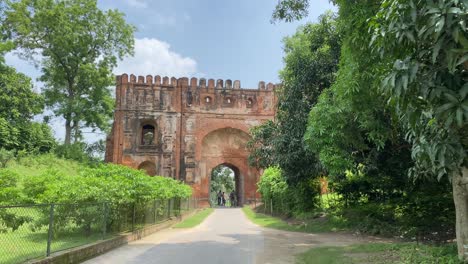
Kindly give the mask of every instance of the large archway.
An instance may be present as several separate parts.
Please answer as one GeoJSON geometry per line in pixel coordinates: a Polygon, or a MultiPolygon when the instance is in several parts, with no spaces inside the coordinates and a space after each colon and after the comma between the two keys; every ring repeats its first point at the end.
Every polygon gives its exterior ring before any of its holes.
{"type": "Polygon", "coordinates": [[[247,161],[249,152],[246,147],[247,143],[250,139],[250,135],[239,129],[229,127],[214,130],[209,133],[202,139],[200,169],[201,167],[201,174],[203,178],[201,182],[201,189],[202,196],[211,197],[210,190],[211,174],[217,167],[222,166],[226,167],[233,171],[236,188],[236,201],[239,206],[250,200],[255,196],[257,177],[258,172],[249,166],[247,161]]]}

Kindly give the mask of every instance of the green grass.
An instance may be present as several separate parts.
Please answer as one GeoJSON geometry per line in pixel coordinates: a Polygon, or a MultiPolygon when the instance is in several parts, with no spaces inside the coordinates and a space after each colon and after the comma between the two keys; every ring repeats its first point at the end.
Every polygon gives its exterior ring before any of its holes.
{"type": "Polygon", "coordinates": [[[264,227],[296,232],[311,232],[315,233],[326,232],[334,232],[344,230],[344,223],[339,219],[309,219],[302,221],[298,223],[291,224],[280,218],[256,212],[252,208],[248,206],[244,206],[242,210],[243,210],[247,217],[249,219],[256,224],[264,227]]]}
{"type": "Polygon", "coordinates": [[[74,176],[78,175],[81,170],[83,165],[75,161],[58,158],[51,154],[42,154],[44,155],[31,156],[27,156],[22,158],[18,160],[13,160],[7,163],[7,168],[11,171],[18,173],[22,177],[27,176],[29,177],[34,176],[38,176],[47,173],[51,170],[56,172],[61,175],[67,175],[74,176]]]}
{"type": "Polygon", "coordinates": [[[179,223],[174,226],[176,228],[190,228],[194,227],[198,225],[215,210],[212,208],[207,208],[205,209],[186,219],[179,223]]]}
{"type": "Polygon", "coordinates": [[[370,244],[360,244],[343,247],[319,247],[311,249],[300,255],[296,258],[296,263],[301,264],[335,264],[375,263],[384,264],[396,263],[409,264],[417,263],[432,264],[440,263],[449,264],[457,264],[462,262],[457,260],[456,247],[454,244],[450,244],[441,246],[421,245],[417,245],[414,243],[374,243],[370,244]]]}
{"type": "MultiPolygon", "coordinates": [[[[411,264],[415,263],[426,264],[440,263],[449,264],[455,264],[462,263],[457,260],[456,244],[449,244],[440,246],[426,245],[418,245],[415,243],[406,243],[396,242],[394,243],[377,243],[359,244],[343,247],[319,247],[313,248],[298,256],[296,260],[298,264],[344,264],[367,263],[379,263],[383,264],[396,263],[411,264]]],[[[324,221],[308,220],[300,225],[292,225],[279,218],[256,212],[246,205],[243,210],[247,217],[249,219],[256,224],[265,227],[289,231],[314,233],[340,230],[341,228],[333,227],[337,224],[340,227],[344,225],[344,221],[328,219],[324,221]]]]}
{"type": "MultiPolygon", "coordinates": [[[[47,240],[48,235],[46,226],[32,232],[29,226],[22,226],[17,230],[12,232],[0,233],[0,263],[21,263],[27,260],[46,256],[47,240]]],[[[101,234],[92,234],[88,236],[83,235],[81,232],[69,232],[60,234],[52,240],[51,251],[54,252],[94,242],[103,238],[101,234]]],[[[112,234],[105,237],[108,238],[112,237],[112,234]]]]}

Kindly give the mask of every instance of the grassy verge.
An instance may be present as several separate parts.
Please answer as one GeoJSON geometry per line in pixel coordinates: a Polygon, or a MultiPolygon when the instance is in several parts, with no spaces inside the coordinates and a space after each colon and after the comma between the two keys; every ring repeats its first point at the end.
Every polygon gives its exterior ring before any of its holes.
{"type": "MultiPolygon", "coordinates": [[[[22,263],[27,260],[35,258],[45,257],[48,234],[46,228],[41,229],[34,232],[22,227],[14,232],[4,233],[0,233],[0,263],[22,263]]],[[[94,234],[86,236],[79,232],[71,233],[63,233],[58,236],[53,238],[51,246],[51,251],[54,252],[83,245],[97,241],[103,238],[101,234],[94,234]]],[[[111,238],[113,235],[109,235],[104,238],[111,238]]]]}
{"type": "Polygon", "coordinates": [[[186,219],[179,223],[174,226],[176,228],[190,228],[194,227],[198,225],[207,217],[213,212],[213,208],[207,208],[186,219]]]}
{"type": "Polygon", "coordinates": [[[264,214],[256,212],[248,206],[242,208],[248,219],[249,219],[256,224],[265,227],[283,230],[287,231],[302,232],[311,232],[315,233],[324,232],[334,232],[339,231],[345,229],[343,223],[338,219],[311,219],[303,221],[300,223],[289,223],[279,218],[264,214]]]}
{"type": "MultiPolygon", "coordinates": [[[[430,264],[434,263],[455,264],[462,263],[457,260],[456,244],[449,244],[441,246],[424,245],[413,243],[370,243],[368,244],[359,244],[343,247],[321,247],[313,248],[298,256],[296,260],[300,264],[343,264],[366,263],[379,263],[383,264],[392,263],[403,263],[407,264],[420,263],[430,264]]],[[[246,205],[243,210],[247,217],[256,224],[265,227],[289,231],[317,233],[340,230],[341,228],[334,227],[335,223],[339,226],[343,225],[343,221],[324,221],[310,220],[301,225],[292,225],[279,218],[256,212],[246,205]]]]}
{"type": "Polygon", "coordinates": [[[461,263],[456,256],[456,246],[452,244],[442,246],[420,245],[413,243],[397,243],[391,244],[375,243],[373,244],[360,244],[344,247],[322,247],[314,248],[298,256],[296,260],[298,264],[343,264],[366,263],[377,263],[384,264],[397,263],[410,264],[417,263],[434,264],[439,263],[454,264],[461,263]]]}

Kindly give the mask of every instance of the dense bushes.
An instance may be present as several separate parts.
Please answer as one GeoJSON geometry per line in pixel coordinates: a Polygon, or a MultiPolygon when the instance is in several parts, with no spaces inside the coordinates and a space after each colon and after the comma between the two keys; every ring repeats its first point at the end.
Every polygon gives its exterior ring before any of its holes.
{"type": "Polygon", "coordinates": [[[76,162],[59,159],[52,155],[43,155],[34,158],[26,157],[8,164],[6,168],[0,170],[0,185],[7,184],[9,189],[3,187],[0,191],[0,195],[5,198],[0,201],[3,204],[34,203],[87,203],[107,201],[117,203],[128,203],[158,199],[167,199],[179,197],[187,197],[191,195],[191,187],[170,178],[160,177],[149,177],[143,172],[120,165],[110,164],[100,164],[93,168],[76,162]],[[9,194],[7,199],[6,195],[7,191],[16,195],[9,194]]]}
{"type": "MultiPolygon", "coordinates": [[[[68,227],[71,220],[76,227],[89,227],[90,223],[96,222],[96,218],[102,218],[102,206],[106,201],[110,215],[108,220],[110,226],[118,225],[122,215],[121,210],[126,214],[130,214],[131,219],[132,210],[142,210],[151,202],[155,200],[165,200],[175,198],[185,198],[191,195],[191,187],[173,179],[158,176],[150,177],[143,172],[120,165],[110,164],[102,164],[92,167],[72,161],[60,159],[52,155],[44,155],[36,157],[26,157],[15,161],[9,162],[6,168],[0,169],[0,205],[25,204],[42,204],[46,203],[67,204],[76,204],[76,206],[57,206],[55,220],[57,229],[68,227]],[[100,206],[88,207],[92,204],[100,206]]],[[[20,217],[0,211],[0,217],[9,228],[16,229],[20,220],[24,222],[33,221],[33,226],[43,226],[48,222],[49,212],[48,206],[39,210],[41,217],[30,219],[26,221],[20,217]]]]}
{"type": "Polygon", "coordinates": [[[300,186],[289,186],[281,170],[277,167],[269,167],[264,172],[258,184],[258,189],[262,196],[265,212],[288,217],[292,216],[299,218],[324,215],[333,220],[337,227],[342,228],[346,227],[353,230],[376,235],[395,236],[422,241],[426,240],[442,242],[452,239],[454,235],[454,208],[449,182],[421,181],[413,182],[409,177],[383,177],[365,174],[361,171],[355,174],[349,171],[344,178],[337,177],[329,178],[328,189],[329,193],[319,196],[320,182],[312,179],[308,185],[300,186]],[[316,206],[313,210],[306,210],[300,206],[306,203],[316,206]],[[309,200],[297,201],[305,197],[309,200]]]}
{"type": "Polygon", "coordinates": [[[263,173],[258,184],[258,190],[261,194],[264,202],[265,210],[272,213],[285,215],[289,216],[301,214],[314,208],[319,205],[319,200],[318,196],[320,183],[316,180],[302,181],[298,183],[294,183],[288,184],[281,169],[278,167],[269,167],[263,173]]]}

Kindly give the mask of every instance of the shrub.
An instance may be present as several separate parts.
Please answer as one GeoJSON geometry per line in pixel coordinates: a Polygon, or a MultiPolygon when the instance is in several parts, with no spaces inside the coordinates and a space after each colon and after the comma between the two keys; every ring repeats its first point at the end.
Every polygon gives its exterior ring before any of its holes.
{"type": "MultiPolygon", "coordinates": [[[[121,218],[117,212],[122,208],[143,208],[151,201],[159,199],[164,200],[174,198],[185,198],[191,196],[191,187],[171,178],[157,176],[151,177],[140,171],[120,165],[110,164],[101,164],[94,167],[72,161],[67,161],[51,155],[45,155],[36,157],[26,157],[9,164],[8,168],[0,170],[0,199],[9,205],[21,201],[25,203],[39,203],[76,204],[76,206],[56,206],[54,219],[57,232],[70,225],[90,231],[90,223],[96,223],[97,219],[102,217],[103,203],[107,202],[110,206],[109,224],[117,225],[121,218]],[[92,206],[85,205],[96,204],[92,206]]],[[[40,209],[41,217],[34,220],[34,226],[39,227],[45,225],[49,216],[49,208],[45,207],[40,209]]],[[[132,209],[125,212],[132,212],[132,209]]]]}

